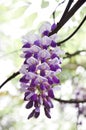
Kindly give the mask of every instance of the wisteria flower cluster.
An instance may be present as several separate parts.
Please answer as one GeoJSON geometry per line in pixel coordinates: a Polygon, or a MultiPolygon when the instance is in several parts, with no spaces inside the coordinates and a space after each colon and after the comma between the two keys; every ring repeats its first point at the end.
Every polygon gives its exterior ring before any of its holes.
{"type": "Polygon", "coordinates": [[[51,108],[53,108],[53,105],[52,100],[54,97],[53,87],[59,84],[60,82],[59,78],[57,76],[58,72],[61,72],[61,63],[62,61],[60,57],[59,56],[64,53],[63,52],[57,45],[57,34],[53,34],[52,36],[49,36],[49,33],[56,28],[56,26],[55,24],[51,25],[50,23],[46,22],[40,27],[39,31],[39,35],[37,34],[33,34],[31,33],[27,35],[23,38],[23,48],[22,46],[23,53],[21,56],[25,59],[23,64],[19,72],[23,74],[22,78],[20,78],[21,88],[25,91],[24,100],[28,102],[26,105],[27,110],[28,109],[33,108],[32,112],[29,114],[28,119],[32,117],[36,117],[35,118],[39,117],[40,113],[40,107],[43,106],[44,108],[45,115],[49,118],[51,118],[50,111],[51,108]]]}
{"type": "MultiPolygon", "coordinates": [[[[76,89],[75,94],[75,99],[80,100],[86,100],[86,88],[80,87],[76,89]]],[[[79,114],[80,115],[84,115],[82,116],[86,117],[86,104],[85,103],[83,104],[76,104],[76,108],[77,107],[79,111],[78,110],[79,114]]]]}

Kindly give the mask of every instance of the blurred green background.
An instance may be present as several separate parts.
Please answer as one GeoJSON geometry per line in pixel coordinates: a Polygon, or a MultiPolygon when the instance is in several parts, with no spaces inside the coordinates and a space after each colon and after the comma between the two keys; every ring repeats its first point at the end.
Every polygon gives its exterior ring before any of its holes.
{"type": "MultiPolygon", "coordinates": [[[[52,24],[54,20],[53,19],[52,14],[55,9],[56,9],[56,16],[55,21],[58,22],[61,17],[62,14],[68,1],[67,0],[62,4],[59,6],[57,5],[62,1],[58,0],[5,0],[0,0],[0,84],[8,77],[13,73],[17,71],[18,71],[21,66],[23,61],[24,60],[20,58],[22,43],[22,36],[29,32],[30,31],[37,31],[39,27],[44,21],[48,21],[52,24]]],[[[54,101],[54,107],[51,113],[52,117],[51,119],[47,119],[44,114],[45,113],[41,112],[40,118],[36,119],[27,120],[27,117],[30,112],[30,110],[26,110],[25,107],[26,102],[23,102],[23,94],[20,90],[19,77],[21,76],[19,76],[14,79],[5,85],[0,91],[0,130],[52,130],[50,129],[57,130],[76,130],[77,113],[77,109],[75,109],[74,105],[67,105],[59,104],[58,102],[54,101]]],[[[62,69],[63,70],[59,76],[61,81],[61,85],[58,86],[59,89],[55,92],[55,94],[57,98],[70,99],[74,97],[74,92],[76,88],[81,87],[86,88],[86,52],[83,52],[78,55],[71,58],[68,58],[63,60],[62,69]]],[[[70,40],[63,44],[62,44],[61,48],[66,52],[73,53],[76,51],[86,49],[86,23],[84,23],[80,30],[77,32],[75,36],[70,39],[70,40]]],[[[69,36],[78,25],[82,19],[85,15],[86,10],[86,6],[85,5],[79,9],[76,13],[65,25],[58,33],[58,41],[60,41],[69,36]]],[[[86,119],[82,116],[80,119],[82,120],[83,124],[79,129],[81,130],[85,130],[86,128],[86,119]]]]}

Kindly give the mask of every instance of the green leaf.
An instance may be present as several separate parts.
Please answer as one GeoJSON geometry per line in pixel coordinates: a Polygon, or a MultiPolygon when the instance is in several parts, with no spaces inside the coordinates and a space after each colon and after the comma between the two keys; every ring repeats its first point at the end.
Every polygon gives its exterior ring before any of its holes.
{"type": "Polygon", "coordinates": [[[6,18],[6,14],[9,10],[9,7],[8,7],[1,5],[0,6],[0,23],[7,22],[8,20],[7,16],[6,18]]]}
{"type": "Polygon", "coordinates": [[[12,12],[12,18],[16,19],[17,18],[23,15],[24,15],[25,10],[26,12],[27,6],[23,6],[17,9],[12,12]]]}
{"type": "Polygon", "coordinates": [[[9,8],[5,6],[1,5],[0,6],[0,14],[3,13],[4,13],[9,10],[9,8]]]}
{"type": "Polygon", "coordinates": [[[49,6],[49,2],[47,1],[42,0],[41,7],[41,8],[45,8],[49,6]]]}
{"type": "Polygon", "coordinates": [[[31,16],[26,17],[24,21],[25,21],[24,25],[22,26],[23,28],[32,26],[34,21],[37,17],[38,14],[36,12],[30,15],[31,16]]]}

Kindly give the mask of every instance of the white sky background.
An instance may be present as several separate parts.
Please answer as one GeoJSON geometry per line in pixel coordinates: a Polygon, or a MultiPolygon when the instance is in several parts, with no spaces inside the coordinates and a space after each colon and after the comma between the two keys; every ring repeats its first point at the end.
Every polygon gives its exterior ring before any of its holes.
{"type": "MultiPolygon", "coordinates": [[[[66,3],[67,4],[67,0],[65,2],[65,3],[64,3],[59,6],[58,5],[56,1],[54,0],[46,0],[49,1],[49,6],[46,8],[41,8],[41,1],[43,0],[36,0],[38,1],[32,0],[31,1],[32,4],[29,3],[31,2],[25,3],[24,1],[20,1],[15,4],[12,8],[14,8],[13,10],[15,11],[16,9],[21,7],[24,6],[28,6],[28,7],[23,16],[17,19],[14,19],[5,24],[3,24],[0,28],[0,30],[4,32],[4,34],[11,36],[13,38],[18,38],[22,36],[23,34],[24,36],[26,32],[32,30],[32,29],[36,29],[39,24],[40,23],[44,21],[51,21],[49,22],[53,23],[53,19],[49,18],[54,10],[57,8],[57,10],[59,10],[63,12],[65,8],[66,3]],[[22,20],[26,17],[27,17],[33,13],[36,12],[38,13],[37,19],[34,22],[33,26],[32,26],[28,29],[29,28],[25,29],[21,29],[21,27],[24,21],[22,20]]],[[[7,6],[9,5],[11,0],[9,0],[9,2],[4,1],[6,0],[0,0],[5,2],[2,3],[5,4],[7,6]]],[[[76,16],[77,21],[78,20],[80,19],[79,12],[78,12],[76,16]]],[[[72,21],[69,22],[71,22],[71,26],[75,24],[76,26],[77,22],[73,23],[75,22],[72,23],[72,21]]],[[[56,19],[56,21],[59,21],[59,17],[60,19],[59,15],[56,19]]],[[[8,18],[10,15],[9,13],[8,18]]],[[[68,24],[70,25],[70,23],[68,24]]],[[[60,15],[61,17],[61,14],[60,15]]]]}

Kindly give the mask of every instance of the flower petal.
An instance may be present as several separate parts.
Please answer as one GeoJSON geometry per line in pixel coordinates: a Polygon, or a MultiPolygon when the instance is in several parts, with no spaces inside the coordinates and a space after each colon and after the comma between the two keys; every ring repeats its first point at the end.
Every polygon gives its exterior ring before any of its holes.
{"type": "Polygon", "coordinates": [[[43,23],[39,30],[39,33],[43,34],[45,31],[49,31],[50,33],[51,29],[51,24],[48,22],[44,22],[46,23],[43,23]]]}
{"type": "Polygon", "coordinates": [[[34,110],[29,114],[28,119],[32,118],[34,116],[35,110],[34,110]]]}
{"type": "Polygon", "coordinates": [[[54,98],[54,94],[52,89],[51,88],[48,92],[48,96],[52,98],[54,98]]]}
{"type": "Polygon", "coordinates": [[[31,97],[31,99],[32,101],[36,101],[37,99],[37,94],[33,94],[31,97]]]}
{"type": "Polygon", "coordinates": [[[60,80],[55,76],[52,77],[54,83],[59,84],[60,82],[60,80]]]}
{"type": "Polygon", "coordinates": [[[26,105],[27,110],[28,109],[32,108],[33,104],[33,101],[29,101],[26,105]]]}
{"type": "Polygon", "coordinates": [[[48,118],[51,118],[49,109],[44,108],[45,114],[48,118]]]}

